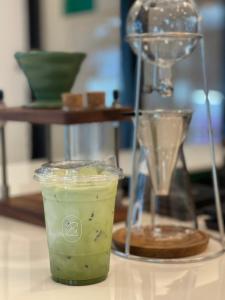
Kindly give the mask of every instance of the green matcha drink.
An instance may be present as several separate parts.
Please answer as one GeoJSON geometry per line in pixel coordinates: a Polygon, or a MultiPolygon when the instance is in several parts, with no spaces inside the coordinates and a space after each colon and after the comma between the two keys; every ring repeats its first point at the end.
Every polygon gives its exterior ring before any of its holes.
{"type": "Polygon", "coordinates": [[[109,263],[112,234],[112,228],[117,187],[118,180],[121,175],[120,170],[109,166],[101,162],[80,161],[78,162],[66,162],[49,164],[43,166],[35,172],[35,178],[39,180],[41,184],[43,198],[49,250],[51,272],[52,276],[55,281],[71,285],[82,285],[100,282],[106,278],[109,270],[109,263]]]}

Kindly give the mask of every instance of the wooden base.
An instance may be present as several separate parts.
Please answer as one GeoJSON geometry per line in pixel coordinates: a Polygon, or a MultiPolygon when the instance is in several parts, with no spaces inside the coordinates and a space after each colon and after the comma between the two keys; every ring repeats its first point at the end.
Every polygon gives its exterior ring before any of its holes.
{"type": "MultiPolygon", "coordinates": [[[[8,199],[4,202],[0,202],[0,215],[12,218],[18,220],[37,225],[41,226],[45,225],[44,217],[44,213],[42,197],[43,196],[39,193],[35,194],[13,197],[8,199]]],[[[123,206],[116,206],[115,213],[114,223],[124,221],[126,218],[127,212],[127,208],[123,206]]]]}
{"type": "MultiPolygon", "coordinates": [[[[176,258],[182,258],[196,255],[201,253],[205,251],[207,247],[209,240],[209,236],[205,233],[201,231],[197,230],[191,230],[187,228],[183,227],[167,226],[157,226],[157,231],[153,232],[151,226],[144,226],[146,227],[134,228],[131,234],[130,252],[131,254],[144,257],[169,259],[176,258]]],[[[124,251],[125,247],[126,233],[126,229],[122,228],[113,233],[113,241],[115,245],[120,251],[124,251]]]]}

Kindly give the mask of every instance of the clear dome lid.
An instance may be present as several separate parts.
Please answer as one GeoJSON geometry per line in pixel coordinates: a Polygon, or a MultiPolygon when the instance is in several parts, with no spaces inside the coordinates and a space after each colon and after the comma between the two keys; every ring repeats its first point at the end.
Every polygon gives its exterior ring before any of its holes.
{"type": "Polygon", "coordinates": [[[130,45],[137,55],[141,39],[142,43],[142,58],[161,67],[170,67],[178,61],[181,60],[192,53],[197,44],[198,40],[201,36],[199,29],[200,18],[195,3],[190,0],[137,0],[131,8],[128,15],[127,22],[127,37],[130,45]]]}
{"type": "Polygon", "coordinates": [[[70,184],[83,184],[85,185],[97,182],[109,182],[110,180],[119,179],[123,178],[123,173],[121,169],[109,164],[108,162],[102,161],[76,160],[78,161],[65,161],[43,164],[39,169],[35,170],[34,179],[42,183],[47,184],[57,183],[70,184]]]}

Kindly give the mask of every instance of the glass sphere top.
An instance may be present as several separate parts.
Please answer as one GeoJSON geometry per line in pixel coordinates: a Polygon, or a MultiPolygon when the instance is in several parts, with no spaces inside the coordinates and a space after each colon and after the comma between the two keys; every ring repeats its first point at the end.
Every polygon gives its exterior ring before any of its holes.
{"type": "Polygon", "coordinates": [[[131,8],[128,15],[127,22],[127,34],[128,40],[133,50],[137,55],[140,44],[140,39],[142,42],[142,55],[143,59],[148,60],[156,65],[168,67],[192,53],[201,35],[199,33],[199,20],[200,20],[197,9],[193,1],[189,0],[137,0],[131,8]]]}

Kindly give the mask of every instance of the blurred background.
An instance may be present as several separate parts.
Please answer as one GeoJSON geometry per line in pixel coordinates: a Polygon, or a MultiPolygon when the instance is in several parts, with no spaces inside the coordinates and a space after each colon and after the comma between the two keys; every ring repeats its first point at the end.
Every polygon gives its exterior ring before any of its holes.
{"type": "MultiPolygon", "coordinates": [[[[25,77],[19,69],[14,58],[14,52],[19,51],[27,51],[31,49],[37,49],[53,51],[82,51],[87,53],[88,57],[83,65],[73,90],[77,93],[88,91],[101,90],[106,92],[107,98],[107,105],[111,105],[113,98],[113,90],[119,90],[121,103],[125,105],[133,105],[135,72],[135,58],[125,40],[125,29],[126,17],[133,0],[110,1],[100,0],[85,0],[81,1],[67,0],[1,0],[0,5],[0,37],[1,41],[0,62],[0,88],[4,91],[6,104],[10,106],[17,106],[31,101],[31,95],[25,77]]],[[[225,124],[224,114],[225,70],[224,42],[225,32],[225,5],[223,1],[198,0],[198,4],[203,18],[203,27],[205,31],[207,63],[214,131],[219,149],[218,165],[223,163],[223,152],[222,148],[225,124]]],[[[175,87],[175,93],[172,100],[166,100],[168,108],[175,104],[179,107],[193,107],[195,112],[189,134],[188,141],[189,145],[199,145],[198,150],[201,154],[201,146],[208,144],[206,118],[198,50],[194,55],[177,65],[174,71],[175,87]]],[[[45,158],[47,154],[46,145],[46,131],[44,126],[31,126],[27,124],[9,123],[7,127],[7,140],[8,158],[10,162],[26,161],[32,159],[45,158]]],[[[51,130],[52,158],[58,159],[63,157],[63,128],[59,126],[52,126],[51,130]]],[[[131,141],[131,124],[123,124],[121,136],[121,147],[130,149],[131,141]]],[[[151,107],[160,106],[160,101],[157,96],[144,93],[142,97],[142,107],[149,107],[151,96],[151,107]]],[[[145,65],[146,79],[150,73],[149,66],[145,65]]],[[[107,144],[107,134],[105,140],[107,144]]]]}

